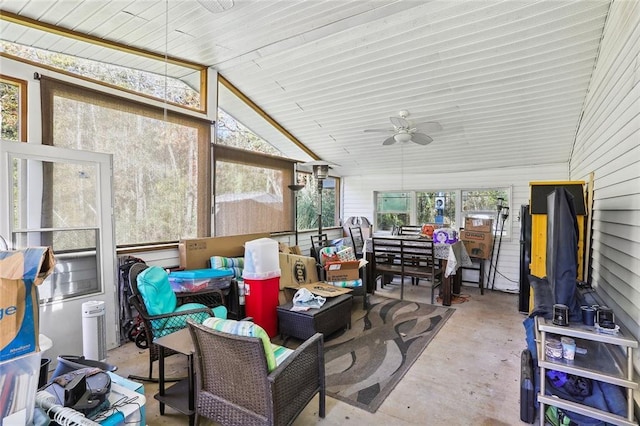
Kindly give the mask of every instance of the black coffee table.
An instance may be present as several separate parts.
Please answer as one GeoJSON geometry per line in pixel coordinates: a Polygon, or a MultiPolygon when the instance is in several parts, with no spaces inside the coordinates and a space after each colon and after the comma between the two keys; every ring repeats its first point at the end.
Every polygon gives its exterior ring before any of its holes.
{"type": "Polygon", "coordinates": [[[301,340],[305,340],[312,336],[317,332],[323,333],[325,337],[343,328],[350,328],[351,324],[351,309],[353,300],[353,296],[349,294],[345,294],[335,297],[327,298],[325,303],[320,309],[313,308],[307,311],[291,311],[292,302],[277,307],[278,325],[280,335],[283,339],[287,337],[294,337],[301,340]]]}

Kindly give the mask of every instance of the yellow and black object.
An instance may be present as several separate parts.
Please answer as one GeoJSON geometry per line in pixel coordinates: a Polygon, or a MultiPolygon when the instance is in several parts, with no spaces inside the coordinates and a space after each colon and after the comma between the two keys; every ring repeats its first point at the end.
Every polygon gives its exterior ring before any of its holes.
{"type": "MultiPolygon", "coordinates": [[[[587,212],[585,201],[585,181],[536,181],[530,183],[530,201],[531,225],[531,253],[530,274],[543,279],[546,275],[547,226],[547,197],[555,188],[564,187],[573,197],[578,226],[577,280],[584,280],[585,217],[587,212]]],[[[533,294],[530,298],[530,312],[533,299],[533,294]]]]}

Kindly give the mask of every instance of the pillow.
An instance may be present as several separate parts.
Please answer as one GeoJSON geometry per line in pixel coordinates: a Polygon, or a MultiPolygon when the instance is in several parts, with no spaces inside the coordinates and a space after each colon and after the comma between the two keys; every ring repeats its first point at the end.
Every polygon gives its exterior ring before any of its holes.
{"type": "Polygon", "coordinates": [[[352,247],[348,247],[338,252],[337,255],[340,261],[350,261],[357,260],[354,251],[352,247]]]}
{"type": "Polygon", "coordinates": [[[337,250],[335,247],[329,246],[331,247],[325,247],[320,250],[320,261],[322,266],[324,266],[327,262],[340,261],[340,260],[337,254],[337,250]]]}
{"type": "Polygon", "coordinates": [[[229,269],[233,271],[235,279],[242,277],[242,274],[244,266],[244,257],[234,257],[212,256],[210,259],[211,269],[229,269]]]}
{"type": "Polygon", "coordinates": [[[156,266],[150,266],[139,274],[137,278],[137,287],[142,297],[149,315],[160,315],[174,312],[177,305],[177,298],[170,285],[168,274],[163,268],[156,266]]]}
{"type": "Polygon", "coordinates": [[[204,320],[202,324],[215,330],[218,331],[241,336],[256,337],[261,339],[265,352],[268,370],[270,372],[274,370],[277,367],[276,358],[268,335],[262,327],[250,321],[238,321],[211,317],[204,320]]]}

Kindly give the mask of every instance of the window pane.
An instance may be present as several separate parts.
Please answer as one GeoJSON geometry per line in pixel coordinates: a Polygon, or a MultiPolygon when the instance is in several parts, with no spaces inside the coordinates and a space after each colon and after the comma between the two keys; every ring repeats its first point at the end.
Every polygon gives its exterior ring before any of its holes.
{"type": "Polygon", "coordinates": [[[13,223],[12,244],[16,247],[41,246],[51,246],[56,259],[56,263],[53,274],[38,287],[40,299],[46,301],[63,299],[97,292],[101,290],[98,245],[100,236],[98,212],[98,177],[97,166],[91,162],[85,164],[37,161],[14,158],[12,162],[14,171],[12,186],[13,223]],[[36,210],[30,209],[28,201],[31,196],[42,201],[36,204],[36,210]],[[41,181],[36,183],[35,176],[42,176],[41,181]],[[42,212],[38,209],[42,205],[42,212]]]}
{"type": "Polygon", "coordinates": [[[456,227],[455,218],[455,192],[419,192],[416,194],[417,200],[417,210],[418,224],[432,223],[439,224],[449,227],[456,227]]]}
{"type": "Polygon", "coordinates": [[[34,240],[40,239],[42,245],[47,245],[52,247],[55,254],[56,263],[53,272],[38,288],[39,299],[46,302],[91,294],[101,291],[99,254],[97,249],[99,229],[68,229],[44,232],[33,231],[14,234],[18,246],[24,247],[34,240]]]}
{"type": "Polygon", "coordinates": [[[282,156],[281,152],[262,138],[256,134],[222,109],[218,109],[218,120],[216,128],[216,142],[224,145],[272,155],[282,156]]]}
{"type": "MultiPolygon", "coordinates": [[[[113,185],[116,243],[120,245],[172,241],[200,236],[198,217],[203,216],[203,223],[209,224],[209,207],[201,205],[203,194],[209,194],[208,162],[210,124],[203,120],[193,119],[177,114],[166,114],[160,109],[149,108],[117,98],[60,83],[47,81],[43,78],[43,86],[48,83],[53,88],[45,90],[45,95],[51,93],[51,140],[55,146],[98,152],[111,153],[113,157],[113,185]]],[[[72,173],[81,177],[83,170],[76,170],[72,173]]]]}
{"type": "Polygon", "coordinates": [[[375,223],[377,231],[393,231],[395,227],[411,224],[411,200],[414,193],[400,192],[381,192],[376,194],[375,200],[376,206],[376,218],[375,223]]]}
{"type": "Polygon", "coordinates": [[[410,224],[410,213],[377,213],[376,218],[377,230],[384,231],[392,231],[394,227],[410,224]]]}
{"type": "Polygon", "coordinates": [[[410,193],[379,193],[377,196],[377,211],[381,213],[400,212],[410,212],[410,193]]]}
{"type": "MultiPolygon", "coordinates": [[[[480,218],[493,219],[493,229],[494,233],[499,232],[503,224],[495,222],[498,212],[497,208],[500,198],[502,206],[509,206],[509,192],[508,188],[495,188],[497,189],[475,190],[462,190],[462,221],[467,217],[475,217],[480,218]]],[[[508,235],[509,222],[506,222],[503,232],[505,236],[508,235]]]]}
{"type": "Polygon", "coordinates": [[[20,141],[20,89],[19,85],[10,83],[8,82],[0,81],[0,114],[1,132],[0,137],[5,140],[20,141]]]}
{"type": "Polygon", "coordinates": [[[217,160],[216,165],[215,210],[215,221],[216,235],[235,235],[259,232],[271,232],[291,229],[284,213],[284,201],[282,188],[289,184],[283,180],[283,171],[244,164],[240,164],[217,160]]]}

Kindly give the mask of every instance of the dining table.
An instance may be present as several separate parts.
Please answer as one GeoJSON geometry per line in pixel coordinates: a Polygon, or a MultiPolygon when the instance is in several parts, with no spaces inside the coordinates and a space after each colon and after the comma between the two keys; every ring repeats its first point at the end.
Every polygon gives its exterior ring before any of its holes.
{"type": "MultiPolygon", "coordinates": [[[[434,258],[440,259],[443,272],[443,280],[441,288],[441,297],[443,306],[451,306],[453,295],[460,293],[461,283],[461,275],[456,272],[462,267],[469,267],[473,266],[471,259],[462,241],[457,241],[453,243],[439,242],[434,244],[434,258]]],[[[367,267],[367,283],[366,281],[367,293],[374,294],[376,287],[375,264],[372,251],[372,238],[366,238],[364,242],[363,252],[368,262],[367,267]]],[[[409,240],[422,239],[430,239],[429,237],[418,235],[394,235],[384,234],[379,237],[409,240]]]]}

